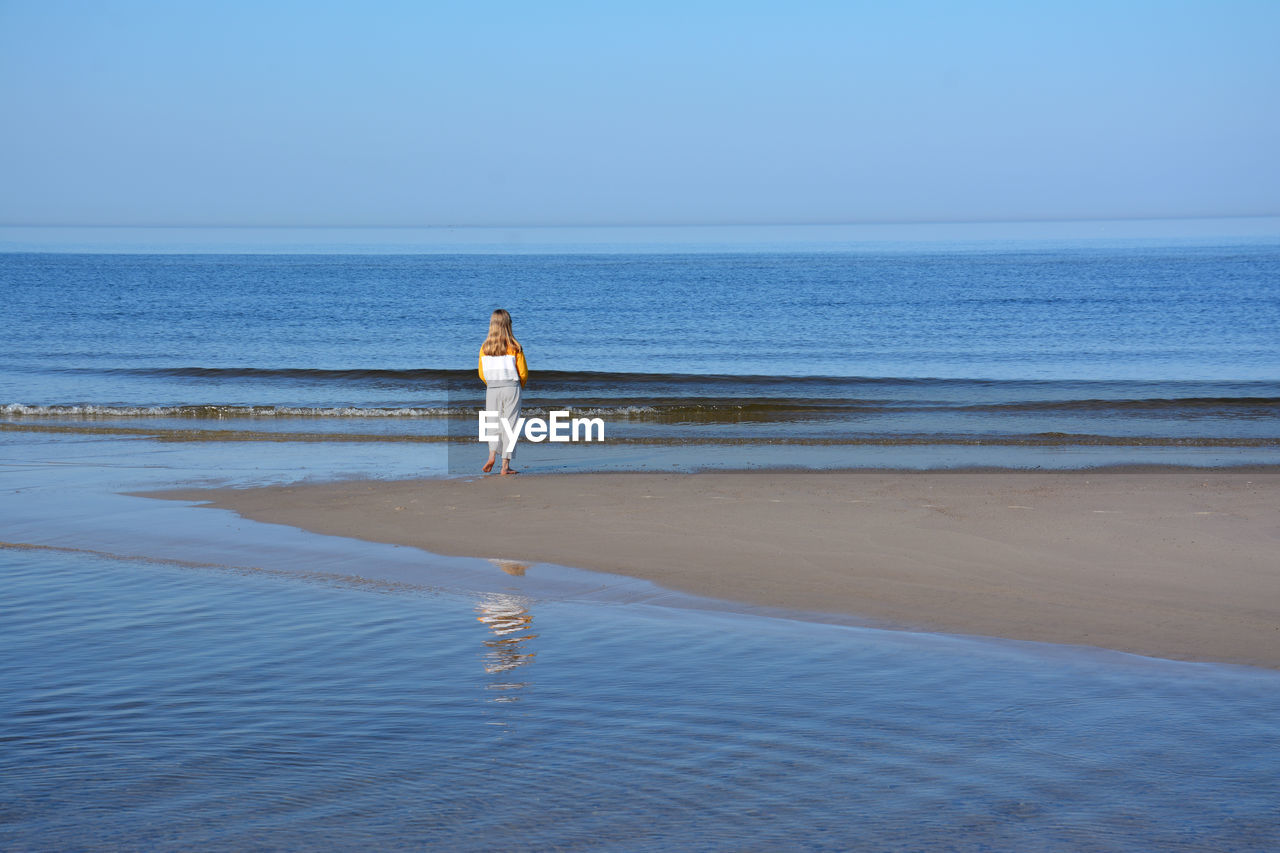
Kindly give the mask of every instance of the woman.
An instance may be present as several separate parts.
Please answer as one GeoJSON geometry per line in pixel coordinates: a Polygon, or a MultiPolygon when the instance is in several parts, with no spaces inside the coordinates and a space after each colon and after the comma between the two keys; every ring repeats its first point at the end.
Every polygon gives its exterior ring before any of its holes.
{"type": "MultiPolygon", "coordinates": [[[[510,430],[516,429],[521,403],[521,390],[528,378],[528,371],[522,347],[513,335],[510,313],[503,309],[496,309],[491,316],[488,334],[480,349],[479,376],[486,385],[486,411],[495,412],[506,422],[510,430]]],[[[482,470],[486,473],[492,472],[500,445],[507,441],[506,432],[500,428],[498,438],[489,442],[490,450],[488,459],[482,470]]],[[[500,474],[505,475],[518,473],[509,466],[516,442],[514,436],[509,439],[509,445],[503,448],[500,474]]]]}

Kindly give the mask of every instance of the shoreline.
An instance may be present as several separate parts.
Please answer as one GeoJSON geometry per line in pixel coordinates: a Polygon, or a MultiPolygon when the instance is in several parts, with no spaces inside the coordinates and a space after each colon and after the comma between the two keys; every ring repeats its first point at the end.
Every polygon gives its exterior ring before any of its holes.
{"type": "Polygon", "coordinates": [[[324,534],[410,546],[441,554],[556,564],[642,578],[679,592],[802,613],[837,614],[878,626],[1102,647],[1157,657],[1280,667],[1280,468],[1122,467],[1063,471],[964,470],[713,470],[690,474],[637,472],[524,474],[514,478],[487,477],[385,481],[358,480],[238,489],[183,489],[147,493],[149,497],[205,502],[255,521],[288,525],[324,534]]]}

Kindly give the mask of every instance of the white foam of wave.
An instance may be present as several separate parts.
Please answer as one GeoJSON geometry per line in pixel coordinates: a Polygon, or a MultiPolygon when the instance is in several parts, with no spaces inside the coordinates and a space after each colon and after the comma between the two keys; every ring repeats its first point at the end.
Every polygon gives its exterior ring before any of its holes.
{"type": "MultiPolygon", "coordinates": [[[[115,406],[94,404],[56,405],[33,405],[11,403],[0,405],[0,415],[26,417],[145,418],[159,417],[212,419],[268,417],[300,417],[383,418],[439,417],[455,415],[474,415],[477,409],[466,407],[399,407],[395,408],[351,407],[234,406],[226,405],[115,406]]],[[[656,414],[660,409],[646,405],[599,406],[578,408],[572,405],[556,411],[568,411],[575,416],[631,417],[656,414]]],[[[553,407],[524,407],[524,414],[546,417],[553,407]]]]}
{"type": "Polygon", "coordinates": [[[259,417],[313,417],[380,418],[435,417],[473,413],[472,409],[452,407],[410,407],[388,408],[346,407],[233,406],[203,405],[190,406],[112,406],[91,404],[77,405],[31,405],[13,403],[0,406],[0,415],[28,417],[70,417],[137,418],[164,417],[213,419],[259,417]]]}

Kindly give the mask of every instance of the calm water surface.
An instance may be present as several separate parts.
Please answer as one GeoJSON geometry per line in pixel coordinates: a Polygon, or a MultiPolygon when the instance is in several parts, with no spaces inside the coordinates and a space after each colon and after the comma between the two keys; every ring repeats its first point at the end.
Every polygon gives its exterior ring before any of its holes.
{"type": "Polygon", "coordinates": [[[127,494],[187,482],[241,485],[353,476],[403,476],[440,458],[384,453],[386,445],[353,444],[349,454],[320,456],[306,443],[168,443],[145,439],[10,433],[0,436],[0,540],[0,568],[0,846],[9,849],[217,849],[394,847],[659,850],[700,845],[707,849],[1268,850],[1280,843],[1274,804],[1280,796],[1280,674],[1268,670],[1154,660],[1104,651],[876,630],[730,612],[640,582],[541,565],[505,567],[242,521],[230,513],[127,494]]]}
{"type": "MultiPolygon", "coordinates": [[[[281,432],[312,441],[443,441],[452,432],[471,434],[482,391],[472,363],[491,308],[499,302],[513,312],[534,373],[524,401],[530,414],[557,407],[606,418],[614,443],[664,449],[673,462],[734,447],[786,447],[780,465],[957,465],[957,448],[1010,448],[1008,465],[1054,467],[1103,463],[1252,464],[1280,459],[1280,240],[1279,236],[1214,242],[983,242],[825,252],[507,255],[0,254],[10,325],[0,364],[0,428],[179,437],[183,440],[278,440],[281,432]]],[[[959,464],[992,464],[990,451],[960,450],[959,464]]]]}
{"type": "Polygon", "coordinates": [[[12,849],[152,847],[217,849],[431,845],[449,849],[543,849],[798,848],[1094,850],[1268,849],[1280,842],[1276,817],[1280,682],[1273,672],[911,635],[650,607],[541,602],[513,588],[473,597],[132,561],[1,551],[0,662],[5,745],[0,770],[4,807],[0,835],[12,849]]]}

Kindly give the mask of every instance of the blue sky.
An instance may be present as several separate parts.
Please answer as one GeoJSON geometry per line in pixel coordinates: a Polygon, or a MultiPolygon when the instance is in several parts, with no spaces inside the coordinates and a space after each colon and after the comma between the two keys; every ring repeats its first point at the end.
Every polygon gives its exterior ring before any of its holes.
{"type": "Polygon", "coordinates": [[[485,225],[892,222],[1258,215],[1280,214],[1280,2],[778,2],[270,2],[0,1],[0,224],[235,225],[485,225]]]}

